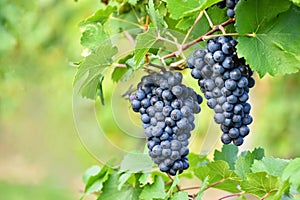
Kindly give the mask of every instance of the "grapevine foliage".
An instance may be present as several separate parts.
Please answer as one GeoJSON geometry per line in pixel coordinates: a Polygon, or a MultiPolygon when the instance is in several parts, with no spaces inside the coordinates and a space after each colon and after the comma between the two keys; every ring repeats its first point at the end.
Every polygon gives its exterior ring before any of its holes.
{"type": "Polygon", "coordinates": [[[83,196],[92,193],[99,199],[201,199],[205,191],[211,188],[216,188],[233,194],[221,198],[238,197],[245,198],[245,195],[253,195],[261,199],[281,199],[290,198],[300,194],[300,183],[298,178],[300,174],[299,159],[289,160],[266,158],[261,148],[243,152],[238,155],[238,148],[230,143],[241,145],[245,136],[249,134],[248,125],[253,121],[250,115],[249,88],[254,87],[253,70],[262,77],[266,74],[279,75],[298,72],[300,68],[300,10],[298,0],[207,0],[199,1],[193,0],[183,1],[179,0],[149,1],[128,0],[120,1],[103,1],[96,12],[81,22],[82,33],[81,42],[84,48],[84,59],[78,63],[78,69],[74,82],[83,96],[92,99],[99,98],[104,103],[103,80],[109,78],[116,82],[126,81],[138,72],[148,73],[137,86],[137,90],[129,97],[132,109],[140,113],[148,145],[149,155],[162,172],[154,168],[153,172],[137,167],[132,170],[132,165],[150,167],[142,158],[126,156],[119,167],[95,166],[88,170],[84,176],[85,188],[83,196]],[[221,125],[223,146],[222,151],[215,150],[214,159],[209,159],[207,155],[199,155],[189,152],[187,148],[189,138],[194,127],[194,114],[200,112],[199,104],[201,100],[189,86],[183,85],[181,72],[172,73],[173,70],[184,70],[188,67],[192,68],[191,75],[199,81],[200,90],[204,93],[208,106],[213,109],[215,122],[221,125]],[[199,191],[191,195],[190,188],[182,188],[179,183],[181,177],[197,179],[199,184],[194,187],[199,191]],[[174,176],[173,179],[162,171],[174,176]]]}

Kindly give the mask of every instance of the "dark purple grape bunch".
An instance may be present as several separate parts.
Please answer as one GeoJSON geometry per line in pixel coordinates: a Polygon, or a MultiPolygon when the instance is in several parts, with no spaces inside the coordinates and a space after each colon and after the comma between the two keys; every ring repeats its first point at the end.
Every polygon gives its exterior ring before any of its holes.
{"type": "Polygon", "coordinates": [[[253,72],[245,63],[244,58],[238,59],[236,51],[237,40],[229,36],[221,36],[208,41],[205,50],[199,49],[194,52],[193,57],[188,59],[188,67],[192,69],[191,74],[197,80],[201,90],[207,100],[207,105],[215,111],[214,118],[216,123],[221,125],[222,135],[221,140],[224,144],[228,144],[232,142],[237,146],[242,145],[244,141],[244,137],[248,135],[250,131],[248,125],[252,123],[253,120],[250,114],[251,107],[249,103],[247,102],[249,98],[249,88],[253,87],[256,81],[252,78],[253,72]]]}
{"type": "Polygon", "coordinates": [[[217,6],[220,8],[224,8],[227,7],[227,16],[231,18],[234,18],[235,14],[235,12],[236,6],[239,1],[240,0],[224,0],[222,1],[218,3],[217,2],[217,6]]]}
{"type": "Polygon", "coordinates": [[[130,99],[133,111],[141,113],[141,118],[145,132],[149,154],[152,159],[159,167],[162,172],[166,172],[171,175],[176,175],[177,172],[181,173],[189,167],[187,156],[189,152],[188,145],[189,144],[188,140],[191,135],[191,131],[195,128],[194,119],[194,114],[199,113],[201,109],[199,105],[202,101],[202,97],[196,94],[194,90],[182,84],[182,74],[178,72],[174,73],[170,72],[166,72],[162,74],[155,73],[143,77],[137,87],[137,91],[133,94],[130,95],[130,99]]]}

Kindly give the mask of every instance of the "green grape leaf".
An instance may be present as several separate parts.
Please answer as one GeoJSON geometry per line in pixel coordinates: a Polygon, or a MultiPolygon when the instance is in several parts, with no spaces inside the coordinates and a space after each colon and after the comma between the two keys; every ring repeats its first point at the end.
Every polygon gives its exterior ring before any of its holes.
{"type": "Polygon", "coordinates": [[[260,148],[255,148],[252,152],[253,155],[255,160],[259,160],[263,159],[264,155],[264,149],[259,147],[260,148]]]}
{"type": "MultiPolygon", "coordinates": [[[[183,16],[194,15],[198,13],[200,12],[198,11],[202,11],[213,6],[214,5],[219,2],[223,0],[201,0],[199,6],[193,9],[189,10],[185,12],[184,12],[183,16]]],[[[221,11],[219,8],[218,9],[221,11]]],[[[213,19],[212,16],[211,18],[213,19]]]]}
{"type": "Polygon", "coordinates": [[[147,200],[158,199],[164,199],[166,195],[165,191],[164,182],[161,176],[155,176],[153,184],[149,184],[145,185],[139,197],[141,199],[147,200]]]}
{"type": "Polygon", "coordinates": [[[271,75],[285,74],[297,72],[300,68],[300,58],[299,54],[300,50],[300,7],[291,6],[291,3],[287,0],[267,0],[263,1],[259,0],[255,0],[249,1],[241,0],[237,6],[236,11],[236,29],[240,35],[251,34],[253,37],[243,36],[239,37],[239,42],[237,46],[237,49],[239,57],[244,57],[252,69],[258,72],[261,77],[268,73],[271,75]]]}
{"type": "Polygon", "coordinates": [[[116,67],[113,72],[111,77],[113,81],[117,82],[121,80],[127,81],[135,71],[139,69],[139,68],[143,66],[144,62],[140,62],[138,66],[136,66],[133,56],[134,55],[128,55],[123,59],[119,60],[119,64],[124,64],[126,65],[126,69],[125,67],[116,67]]]}
{"type": "Polygon", "coordinates": [[[170,17],[174,19],[178,19],[183,16],[184,13],[186,12],[194,9],[200,5],[198,0],[190,0],[186,1],[178,0],[164,0],[167,4],[168,11],[170,12],[170,17]]]}
{"type": "Polygon", "coordinates": [[[143,173],[139,178],[138,180],[141,186],[143,186],[149,182],[148,179],[149,181],[150,173],[143,173]]]}
{"type": "Polygon", "coordinates": [[[236,161],[235,166],[235,172],[244,179],[246,178],[246,174],[251,172],[251,165],[253,164],[254,158],[253,154],[249,151],[244,154],[246,155],[240,155],[236,161]]]}
{"type": "Polygon", "coordinates": [[[295,5],[300,6],[300,0],[289,0],[295,4],[295,5]]]}
{"type": "Polygon", "coordinates": [[[163,17],[158,13],[159,12],[155,10],[153,0],[150,0],[149,2],[148,0],[148,4],[147,11],[153,24],[154,24],[154,27],[160,30],[160,29],[164,28],[167,28],[167,25],[163,19],[163,17]]]}
{"type": "Polygon", "coordinates": [[[93,15],[82,21],[81,21],[79,25],[82,26],[91,23],[95,23],[99,22],[99,23],[103,24],[108,20],[111,15],[116,9],[116,7],[109,6],[105,6],[96,11],[93,15]]]}
{"type": "Polygon", "coordinates": [[[84,174],[83,176],[83,180],[86,185],[85,184],[85,189],[81,197],[82,200],[85,195],[100,191],[103,187],[103,183],[105,183],[108,179],[111,173],[112,173],[112,169],[106,166],[104,166],[101,168],[98,166],[93,166],[87,170],[84,174]]]}
{"type": "Polygon", "coordinates": [[[194,15],[205,9],[210,7],[218,2],[222,1],[220,0],[190,0],[186,1],[178,0],[163,0],[167,3],[167,7],[171,15],[169,16],[174,19],[179,19],[185,16],[192,15],[194,15]]]}
{"type": "Polygon", "coordinates": [[[81,45],[93,51],[94,50],[102,43],[107,39],[109,38],[108,34],[104,32],[102,25],[99,23],[95,23],[97,24],[87,24],[83,33],[82,34],[81,41],[81,45]]]}
{"type": "Polygon", "coordinates": [[[271,176],[264,172],[259,172],[255,173],[251,173],[246,175],[247,176],[247,180],[243,181],[241,184],[241,188],[247,193],[252,194],[261,198],[265,196],[267,193],[269,197],[270,197],[276,193],[281,187],[281,182],[278,177],[271,176]]]}
{"type": "Polygon", "coordinates": [[[120,171],[124,171],[132,173],[143,172],[148,172],[151,170],[153,163],[150,157],[146,154],[135,154],[131,153],[133,154],[127,154],[122,161],[120,167],[120,171]]]}
{"type": "Polygon", "coordinates": [[[82,178],[84,183],[86,184],[90,178],[95,176],[101,171],[101,167],[97,165],[93,165],[95,166],[92,166],[84,172],[83,176],[82,178]]]}
{"type": "Polygon", "coordinates": [[[284,170],[281,177],[284,181],[289,180],[290,183],[297,187],[299,192],[300,192],[300,162],[300,158],[293,159],[295,160],[290,161],[286,168],[284,170]]]}
{"type": "Polygon", "coordinates": [[[133,176],[135,175],[131,173],[124,173],[120,175],[119,179],[118,190],[121,190],[122,186],[133,176]]]}
{"type": "Polygon", "coordinates": [[[86,57],[84,61],[80,65],[74,79],[74,84],[79,84],[79,90],[83,96],[92,99],[96,99],[97,95],[97,91],[99,91],[99,95],[103,100],[102,82],[104,77],[104,73],[105,69],[111,65],[113,56],[117,54],[118,50],[116,47],[113,47],[110,41],[106,41],[106,42],[97,48],[97,50],[86,57]]]}
{"type": "Polygon", "coordinates": [[[186,192],[181,191],[176,193],[169,199],[172,200],[189,200],[188,193],[186,192]]]}
{"type": "Polygon", "coordinates": [[[140,194],[140,190],[139,188],[135,188],[130,185],[125,183],[119,191],[118,189],[119,179],[120,177],[117,171],[115,171],[115,172],[111,174],[108,180],[104,183],[103,187],[102,192],[97,200],[109,200],[113,199],[124,200],[128,200],[128,199],[133,200],[137,200],[140,198],[138,198],[140,194]]]}
{"type": "Polygon", "coordinates": [[[260,161],[255,160],[253,165],[252,166],[252,171],[255,172],[266,172],[271,175],[280,177],[285,169],[289,162],[288,160],[276,158],[264,158],[260,161]]]}
{"type": "Polygon", "coordinates": [[[205,180],[209,182],[215,188],[221,189],[227,191],[235,193],[241,191],[238,189],[238,185],[240,181],[240,177],[233,171],[229,169],[229,167],[228,163],[222,160],[219,160],[214,162],[203,165],[194,170],[195,176],[197,177],[204,182],[205,180]]]}
{"type": "Polygon", "coordinates": [[[235,145],[230,144],[228,145],[223,145],[221,152],[217,150],[215,150],[214,155],[214,159],[215,161],[219,160],[223,160],[227,162],[232,170],[234,169],[234,164],[237,159],[238,149],[235,145]]]}
{"type": "Polygon", "coordinates": [[[139,65],[142,61],[144,57],[149,50],[155,43],[157,40],[157,35],[156,30],[150,27],[149,27],[148,31],[144,33],[138,34],[136,38],[136,44],[134,54],[134,58],[136,65],[139,65]]]}

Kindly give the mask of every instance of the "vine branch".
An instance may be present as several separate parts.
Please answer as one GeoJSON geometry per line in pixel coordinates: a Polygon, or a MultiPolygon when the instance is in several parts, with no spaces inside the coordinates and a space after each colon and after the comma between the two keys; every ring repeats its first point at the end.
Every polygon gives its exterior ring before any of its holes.
{"type": "MultiPolygon", "coordinates": [[[[222,28],[222,27],[226,26],[235,22],[235,19],[233,18],[230,19],[220,24],[215,26],[209,31],[203,35],[192,41],[182,46],[182,51],[186,50],[187,49],[197,43],[204,40],[210,35],[217,31],[221,30],[222,28]]],[[[165,59],[173,57],[178,55],[178,53],[180,52],[176,51],[162,57],[162,59],[165,59]]]]}

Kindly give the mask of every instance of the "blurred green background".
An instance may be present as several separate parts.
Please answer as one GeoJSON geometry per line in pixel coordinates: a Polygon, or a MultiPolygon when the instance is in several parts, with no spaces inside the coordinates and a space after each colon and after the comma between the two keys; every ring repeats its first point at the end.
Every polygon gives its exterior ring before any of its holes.
{"type": "MultiPolygon", "coordinates": [[[[99,1],[95,0],[80,0],[76,2],[69,0],[1,0],[0,5],[0,131],[0,199],[16,200],[39,199],[78,199],[84,187],[81,177],[86,168],[94,164],[100,164],[83,146],[78,136],[73,119],[72,106],[72,97],[73,91],[72,82],[76,69],[69,64],[81,59],[80,32],[78,25],[79,21],[92,14],[97,8],[99,1]]],[[[246,143],[241,149],[252,149],[259,146],[265,148],[267,156],[289,158],[300,156],[300,143],[298,142],[300,126],[300,76],[296,74],[274,78],[267,76],[260,80],[256,77],[257,83],[251,94],[251,101],[253,108],[254,122],[252,126],[252,133],[247,138],[246,143]]],[[[107,89],[105,93],[107,105],[103,107],[99,102],[96,106],[98,118],[110,140],[124,148],[128,147],[128,151],[144,147],[143,139],[133,140],[127,139],[120,134],[121,130],[114,122],[110,96],[113,90],[107,89]]],[[[212,134],[219,135],[210,127],[210,119],[213,113],[204,107],[199,118],[200,122],[191,146],[192,151],[201,152],[206,148],[203,143],[205,136],[212,134]]],[[[124,99],[119,101],[125,112],[118,112],[118,118],[127,117],[128,107],[124,99]]],[[[105,87],[113,89],[116,85],[107,80],[105,87]]],[[[109,149],[102,148],[101,153],[110,154],[109,149]]],[[[221,147],[220,141],[216,143],[208,147],[221,147]]],[[[196,81],[186,79],[189,83],[196,87],[196,81]]],[[[129,113],[133,118],[138,119],[136,115],[129,113]]],[[[86,120],[83,114],[82,121],[86,120]]]]}

